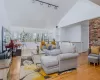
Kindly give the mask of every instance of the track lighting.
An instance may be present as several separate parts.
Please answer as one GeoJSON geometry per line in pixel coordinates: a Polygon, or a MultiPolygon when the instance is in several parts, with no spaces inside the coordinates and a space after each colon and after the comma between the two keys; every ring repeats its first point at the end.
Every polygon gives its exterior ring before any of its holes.
{"type": "Polygon", "coordinates": [[[59,6],[52,4],[39,0],[33,0],[32,3],[33,3],[37,2],[35,1],[40,2],[40,6],[41,5],[45,4],[48,5],[48,7],[54,7],[54,9],[58,9],[59,6]]]}
{"type": "Polygon", "coordinates": [[[33,0],[32,3],[35,3],[36,0],[33,0]]]}
{"type": "Polygon", "coordinates": [[[57,9],[59,7],[55,6],[54,9],[57,9]]]}
{"type": "Polygon", "coordinates": [[[50,3],[49,5],[48,3],[48,7],[51,7],[50,3]]]}
{"type": "Polygon", "coordinates": [[[42,4],[44,3],[40,2],[41,5],[44,5],[42,4]]]}

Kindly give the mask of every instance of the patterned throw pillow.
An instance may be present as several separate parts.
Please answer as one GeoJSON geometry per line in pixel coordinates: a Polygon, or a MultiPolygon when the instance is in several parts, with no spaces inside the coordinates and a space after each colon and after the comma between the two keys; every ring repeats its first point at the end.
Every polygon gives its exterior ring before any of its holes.
{"type": "Polygon", "coordinates": [[[52,45],[49,45],[47,49],[50,50],[52,50],[52,45]]]}

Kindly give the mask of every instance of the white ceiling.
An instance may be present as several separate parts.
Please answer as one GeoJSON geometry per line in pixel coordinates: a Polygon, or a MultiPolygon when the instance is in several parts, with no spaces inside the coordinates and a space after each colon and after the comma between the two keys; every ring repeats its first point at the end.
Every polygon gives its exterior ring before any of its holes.
{"type": "Polygon", "coordinates": [[[99,17],[100,17],[100,6],[88,0],[83,0],[85,1],[82,0],[78,0],[80,1],[76,1],[78,2],[69,10],[67,14],[63,17],[58,25],[60,27],[67,27],[69,25],[73,24],[87,20],[93,19],[99,17]]]}
{"type": "Polygon", "coordinates": [[[5,0],[5,7],[7,11],[8,17],[12,26],[27,27],[41,28],[56,27],[56,26],[64,15],[69,11],[76,2],[78,0],[41,0],[43,1],[51,3],[59,6],[60,7],[56,10],[52,7],[48,8],[48,6],[46,5],[39,5],[41,4],[37,2],[33,3],[32,4],[32,0],[5,0]]]}
{"type": "Polygon", "coordinates": [[[99,5],[100,5],[100,0],[90,0],[93,2],[99,5]]]}

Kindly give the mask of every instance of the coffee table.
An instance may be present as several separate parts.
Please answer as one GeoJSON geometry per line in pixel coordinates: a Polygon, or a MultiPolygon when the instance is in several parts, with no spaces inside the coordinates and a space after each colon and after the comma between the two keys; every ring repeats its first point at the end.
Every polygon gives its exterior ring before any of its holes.
{"type": "Polygon", "coordinates": [[[35,52],[34,50],[30,53],[32,53],[32,59],[34,63],[34,64],[39,65],[37,64],[41,64],[41,59],[40,61],[41,56],[45,56],[45,52],[41,51],[40,51],[38,55],[35,49],[35,52]]]}

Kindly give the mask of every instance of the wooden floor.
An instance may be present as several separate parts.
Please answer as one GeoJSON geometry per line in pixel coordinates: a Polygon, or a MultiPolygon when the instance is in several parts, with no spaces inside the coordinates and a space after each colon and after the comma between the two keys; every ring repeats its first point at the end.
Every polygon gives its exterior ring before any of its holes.
{"type": "MultiPolygon", "coordinates": [[[[51,80],[99,80],[100,80],[100,66],[95,66],[92,64],[90,65],[88,64],[87,53],[81,53],[78,59],[78,69],[74,71],[70,72],[66,75],[66,73],[64,74],[60,74],[62,75],[58,77],[51,80]]],[[[52,79],[48,79],[50,80],[52,79]]]]}
{"type": "MultiPolygon", "coordinates": [[[[95,67],[91,64],[92,65],[88,65],[87,54],[88,53],[82,53],[79,55],[78,62],[78,69],[73,71],[66,74],[67,73],[63,74],[60,74],[62,75],[58,77],[53,79],[47,79],[50,80],[100,80],[100,66],[95,66],[95,67]]],[[[11,79],[9,80],[19,80],[20,68],[20,57],[14,57],[12,61],[12,63],[10,69],[11,69],[10,73],[11,79]]]]}

